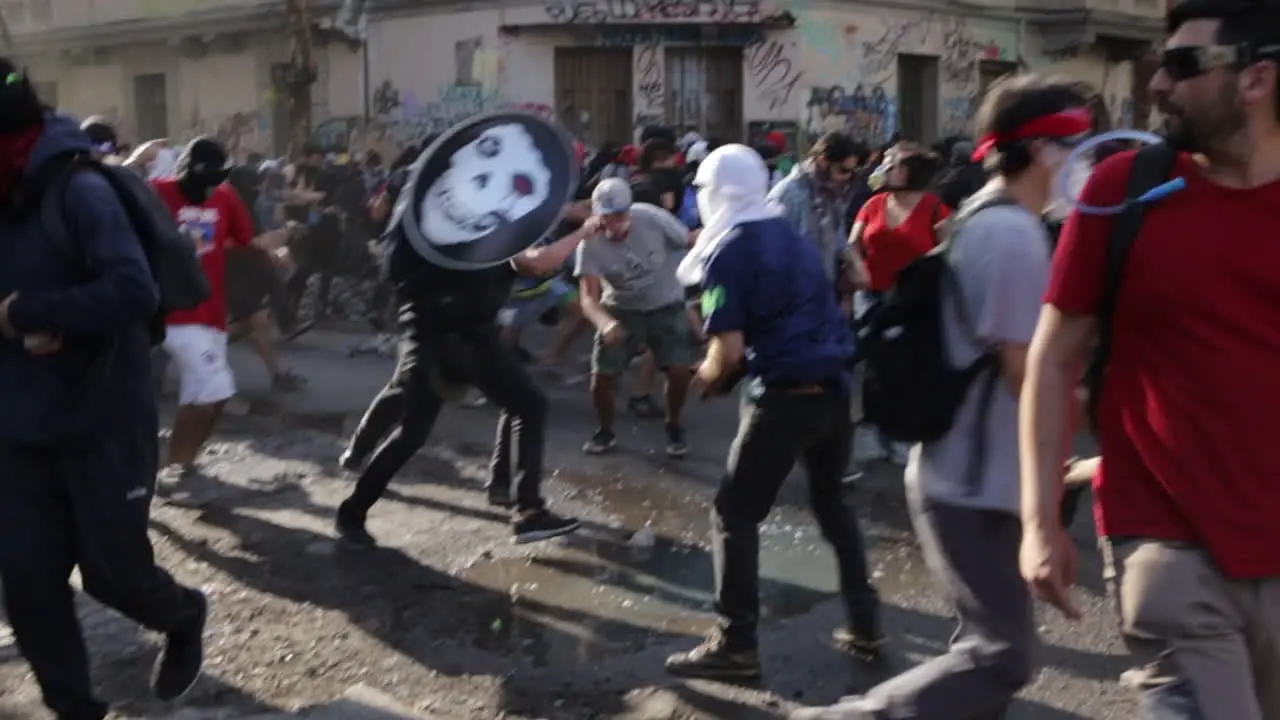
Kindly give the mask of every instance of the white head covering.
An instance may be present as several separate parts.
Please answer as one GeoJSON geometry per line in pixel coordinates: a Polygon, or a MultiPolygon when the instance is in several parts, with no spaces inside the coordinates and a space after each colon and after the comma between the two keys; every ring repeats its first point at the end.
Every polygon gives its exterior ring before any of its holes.
{"type": "Polygon", "coordinates": [[[781,214],[780,209],[766,204],[766,198],[769,188],[769,172],[759,154],[749,147],[741,144],[729,144],[717,148],[702,161],[694,178],[694,185],[698,188],[697,201],[703,228],[696,244],[681,263],[676,275],[684,285],[695,285],[703,280],[706,264],[731,237],[733,229],[739,224],[777,217],[781,214]]]}
{"type": "Polygon", "coordinates": [[[173,177],[176,171],[179,157],[181,153],[180,149],[167,147],[158,149],[153,161],[147,169],[147,180],[165,179],[173,177]]]}

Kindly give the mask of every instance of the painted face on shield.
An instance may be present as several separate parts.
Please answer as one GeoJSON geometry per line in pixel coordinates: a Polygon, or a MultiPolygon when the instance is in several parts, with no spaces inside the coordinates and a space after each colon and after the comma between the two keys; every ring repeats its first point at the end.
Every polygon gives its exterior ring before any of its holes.
{"type": "Polygon", "coordinates": [[[454,245],[472,242],[490,233],[502,224],[516,221],[540,207],[550,196],[551,173],[528,131],[519,124],[504,124],[490,128],[450,157],[450,168],[431,184],[424,196],[419,214],[425,236],[436,245],[454,245]]]}

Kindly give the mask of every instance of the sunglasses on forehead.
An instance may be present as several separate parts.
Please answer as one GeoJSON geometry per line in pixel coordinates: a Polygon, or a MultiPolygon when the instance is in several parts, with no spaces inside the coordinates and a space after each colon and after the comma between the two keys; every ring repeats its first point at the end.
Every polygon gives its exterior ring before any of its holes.
{"type": "Polygon", "coordinates": [[[1255,47],[1246,43],[1234,45],[1214,45],[1173,47],[1164,49],[1161,55],[1161,68],[1175,81],[1189,80],[1218,68],[1239,70],[1259,62],[1270,60],[1280,60],[1280,44],[1269,44],[1255,47]]]}

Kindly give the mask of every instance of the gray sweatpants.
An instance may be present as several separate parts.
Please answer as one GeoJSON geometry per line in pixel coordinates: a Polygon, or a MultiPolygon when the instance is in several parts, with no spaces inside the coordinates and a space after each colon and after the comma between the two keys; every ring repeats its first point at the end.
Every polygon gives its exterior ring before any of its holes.
{"type": "Polygon", "coordinates": [[[1030,680],[1033,668],[1032,656],[1036,639],[1032,601],[1020,573],[1018,561],[1021,532],[1020,518],[1005,512],[965,508],[924,499],[912,499],[912,520],[927,564],[940,583],[942,591],[954,605],[959,622],[948,652],[882,683],[861,696],[846,698],[819,715],[824,720],[982,720],[1002,718],[1015,694],[1030,680]]]}

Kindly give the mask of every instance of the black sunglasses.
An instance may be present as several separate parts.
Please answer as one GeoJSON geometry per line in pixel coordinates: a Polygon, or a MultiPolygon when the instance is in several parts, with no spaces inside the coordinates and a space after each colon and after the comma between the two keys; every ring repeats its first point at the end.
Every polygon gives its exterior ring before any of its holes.
{"type": "Polygon", "coordinates": [[[1175,82],[1189,80],[1218,68],[1242,69],[1256,63],[1280,58],[1280,44],[1263,45],[1255,47],[1246,43],[1234,45],[1181,46],[1163,49],[1160,66],[1175,82]]]}

